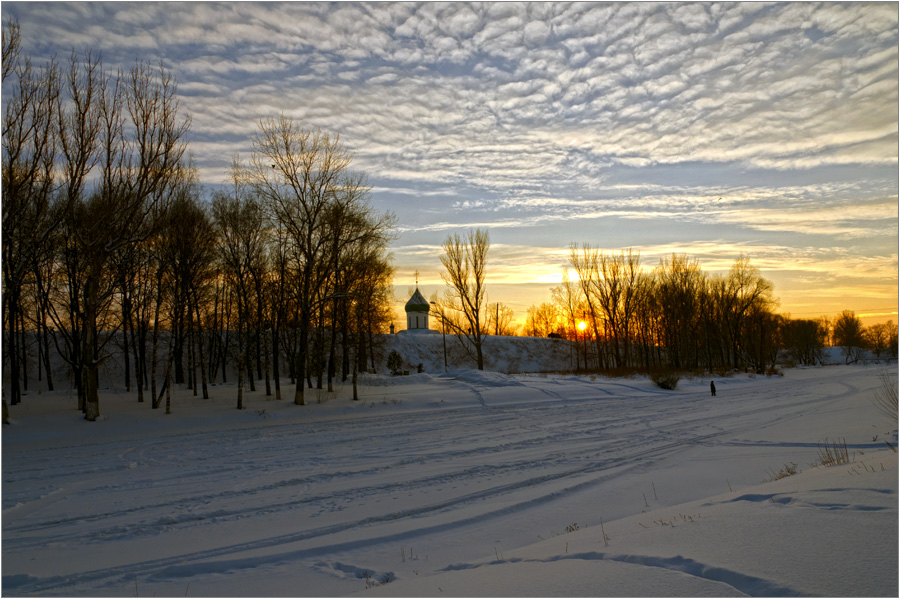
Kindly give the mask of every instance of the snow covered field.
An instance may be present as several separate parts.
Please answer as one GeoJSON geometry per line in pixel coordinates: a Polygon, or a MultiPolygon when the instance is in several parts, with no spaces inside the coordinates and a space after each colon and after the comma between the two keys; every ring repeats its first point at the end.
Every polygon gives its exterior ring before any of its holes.
{"type": "Polygon", "coordinates": [[[613,379],[565,375],[513,375],[461,370],[404,377],[362,376],[361,402],[351,402],[349,386],[302,407],[252,394],[244,411],[234,410],[234,386],[214,386],[208,402],[180,391],[169,416],[114,390],[102,397],[103,422],[85,423],[70,392],[26,396],[2,431],[2,567],[4,595],[177,596],[474,596],[700,596],[757,595],[898,596],[897,456],[885,443],[897,444],[897,423],[888,421],[871,403],[883,368],[897,377],[896,364],[786,369],[783,377],[716,377],[718,397],[709,397],[709,379],[682,380],[676,391],[662,391],[644,378],[613,379]],[[821,440],[845,437],[853,464],[814,468],[821,440]],[[791,462],[802,472],[774,482],[763,482],[791,462]]]}

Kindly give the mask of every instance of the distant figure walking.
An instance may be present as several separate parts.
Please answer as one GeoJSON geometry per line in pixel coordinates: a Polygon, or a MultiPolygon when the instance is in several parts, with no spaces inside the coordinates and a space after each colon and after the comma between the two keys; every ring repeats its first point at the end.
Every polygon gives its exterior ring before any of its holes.
{"type": "Polygon", "coordinates": [[[710,385],[711,396],[716,396],[716,388],[713,380],[712,382],[711,380],[710,385]]]}

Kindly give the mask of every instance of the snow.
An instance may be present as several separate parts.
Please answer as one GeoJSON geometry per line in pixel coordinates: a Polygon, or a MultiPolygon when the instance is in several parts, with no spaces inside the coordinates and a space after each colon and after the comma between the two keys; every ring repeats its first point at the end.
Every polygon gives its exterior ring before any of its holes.
{"type": "MultiPolygon", "coordinates": [[[[663,391],[642,377],[612,379],[566,374],[506,374],[454,368],[443,374],[443,354],[409,345],[404,356],[413,365],[428,360],[424,373],[398,377],[360,375],[360,402],[352,402],[349,384],[332,394],[310,391],[303,407],[265,397],[262,391],[245,394],[245,410],[236,411],[234,385],[214,385],[210,401],[178,389],[170,416],[110,384],[100,401],[105,420],[89,424],[79,416],[72,391],[32,393],[11,410],[12,424],[2,430],[2,589],[4,596],[348,596],[716,596],[757,595],[898,596],[897,453],[897,423],[887,420],[871,402],[884,370],[897,377],[895,363],[786,369],[783,376],[716,376],[717,398],[709,397],[709,378],[683,379],[675,391],[663,391]],[[828,467],[813,465],[824,439],[845,438],[853,463],[828,467]],[[793,462],[801,472],[771,483],[771,474],[793,462]]],[[[507,364],[531,365],[540,358],[525,342],[515,347],[495,337],[507,364]]],[[[441,336],[417,336],[440,349],[441,336]]]]}
{"type": "MultiPolygon", "coordinates": [[[[485,371],[508,372],[570,371],[576,370],[576,352],[582,348],[562,339],[520,337],[485,336],[483,343],[485,371]]],[[[426,373],[444,373],[444,348],[446,343],[448,369],[474,368],[476,364],[474,359],[466,355],[459,342],[451,335],[444,336],[430,329],[431,333],[402,331],[396,335],[383,337],[385,343],[384,356],[393,349],[399,352],[405,363],[405,369],[415,373],[420,363],[426,373]]],[[[382,362],[380,370],[386,370],[382,362]]]]}

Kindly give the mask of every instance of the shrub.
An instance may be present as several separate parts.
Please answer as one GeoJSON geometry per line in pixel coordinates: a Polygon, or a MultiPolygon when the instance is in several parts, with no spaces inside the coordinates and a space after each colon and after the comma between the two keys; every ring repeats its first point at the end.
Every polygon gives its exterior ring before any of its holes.
{"type": "Polygon", "coordinates": [[[681,378],[679,374],[671,371],[659,371],[661,372],[651,373],[650,378],[656,385],[662,389],[668,390],[672,390],[676,389],[677,385],[681,378]]]}
{"type": "Polygon", "coordinates": [[[796,463],[791,462],[790,464],[786,464],[777,472],[772,471],[771,469],[768,471],[770,476],[769,481],[774,481],[791,476],[798,473],[800,471],[796,463]]]}
{"type": "Polygon", "coordinates": [[[819,463],[825,466],[829,466],[845,464],[850,462],[848,450],[844,439],[836,440],[829,444],[827,437],[824,442],[819,444],[819,463]]]}
{"type": "Polygon", "coordinates": [[[387,366],[392,375],[397,376],[401,374],[403,365],[403,359],[401,355],[396,350],[392,350],[389,354],[387,360],[387,366]]]}

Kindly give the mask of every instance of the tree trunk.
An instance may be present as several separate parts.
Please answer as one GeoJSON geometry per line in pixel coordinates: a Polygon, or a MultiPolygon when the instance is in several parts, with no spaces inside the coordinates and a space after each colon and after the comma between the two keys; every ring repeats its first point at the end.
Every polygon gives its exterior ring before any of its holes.
{"type": "Polygon", "coordinates": [[[279,332],[279,328],[276,322],[276,325],[273,329],[272,343],[273,367],[273,374],[275,390],[275,396],[276,400],[281,400],[280,375],[280,369],[279,332]]]}
{"type": "MultiPolygon", "coordinates": [[[[298,341],[298,348],[295,365],[296,380],[294,400],[295,405],[305,406],[304,389],[308,348],[308,339],[307,341],[308,325],[304,322],[300,325],[300,337],[298,341]]],[[[304,316],[304,321],[307,320],[304,316]]]]}
{"type": "Polygon", "coordinates": [[[41,326],[43,330],[44,356],[47,387],[50,392],[54,391],[54,385],[50,357],[50,344],[49,342],[51,333],[46,324],[46,313],[42,319],[41,326]]]}
{"type": "Polygon", "coordinates": [[[193,314],[194,313],[191,301],[188,301],[186,305],[187,313],[187,323],[188,365],[187,379],[188,387],[192,390],[194,398],[198,395],[196,369],[196,358],[194,346],[195,340],[195,332],[193,314]]]}
{"type": "Polygon", "coordinates": [[[203,348],[203,327],[201,326],[200,309],[198,304],[196,307],[198,337],[197,342],[197,349],[199,356],[198,362],[200,367],[202,387],[203,399],[209,399],[206,366],[204,359],[203,348]]]}
{"type": "Polygon", "coordinates": [[[320,390],[323,389],[323,380],[325,368],[324,365],[324,314],[320,311],[319,325],[315,336],[314,353],[315,359],[314,359],[316,378],[316,388],[320,390]]]}
{"type": "Polygon", "coordinates": [[[222,376],[222,382],[227,383],[226,375],[227,369],[227,354],[230,341],[231,309],[228,303],[229,298],[223,298],[223,319],[222,321],[224,333],[224,338],[222,342],[221,354],[222,376]]]}
{"type": "Polygon", "coordinates": [[[172,348],[170,344],[167,361],[165,385],[166,401],[165,414],[171,414],[171,399],[172,377],[173,353],[172,348]]]}
{"type": "Polygon", "coordinates": [[[249,325],[248,325],[246,334],[244,336],[244,350],[243,354],[244,356],[244,363],[246,368],[246,372],[249,383],[249,390],[255,392],[256,390],[252,363],[252,358],[249,345],[250,345],[250,338],[249,325]]]}
{"type": "Polygon", "coordinates": [[[21,337],[20,345],[21,349],[21,365],[23,388],[24,391],[28,392],[28,372],[27,349],[27,340],[25,322],[25,312],[23,307],[19,314],[19,318],[20,322],[19,326],[21,337]]]}
{"type": "Polygon", "coordinates": [[[174,384],[185,384],[185,379],[184,366],[183,362],[184,358],[184,350],[185,330],[183,314],[179,299],[181,294],[176,288],[173,300],[172,325],[170,333],[171,337],[170,342],[172,345],[174,353],[174,367],[175,371],[174,384]]]}
{"type": "Polygon", "coordinates": [[[218,360],[216,359],[221,333],[219,323],[219,302],[220,288],[217,280],[213,304],[212,323],[208,325],[209,343],[209,358],[208,371],[210,379],[214,382],[217,374],[218,366],[218,360]]]}
{"type": "Polygon", "coordinates": [[[37,306],[38,310],[37,315],[38,320],[37,329],[39,337],[38,342],[40,350],[40,358],[43,362],[44,371],[46,375],[47,389],[52,392],[54,388],[50,358],[49,329],[47,325],[47,320],[49,316],[49,292],[46,288],[44,276],[39,266],[35,266],[35,272],[37,291],[37,306]]]}
{"type": "Polygon", "coordinates": [[[98,385],[99,381],[97,347],[97,304],[99,297],[99,279],[101,267],[95,260],[90,264],[85,283],[85,300],[84,304],[85,320],[85,333],[82,343],[83,351],[82,355],[84,376],[82,382],[85,389],[85,399],[84,418],[89,421],[96,421],[100,416],[98,385]]]}
{"type": "Polygon", "coordinates": [[[131,392],[131,373],[129,357],[129,331],[131,319],[130,314],[131,309],[130,304],[130,296],[124,291],[122,301],[122,331],[123,339],[122,343],[124,372],[126,392],[131,392]]]}
{"type": "Polygon", "coordinates": [[[243,384],[244,368],[243,364],[245,356],[245,346],[243,328],[243,324],[239,316],[237,336],[238,350],[237,369],[237,410],[243,410],[243,384]]]}
{"type": "Polygon", "coordinates": [[[44,362],[43,347],[43,331],[40,322],[40,310],[36,305],[35,321],[36,325],[35,329],[37,352],[37,365],[38,371],[37,375],[38,389],[38,393],[42,392],[40,383],[43,382],[43,366],[44,362]]]}
{"type": "Polygon", "coordinates": [[[264,327],[262,330],[262,338],[259,344],[263,349],[264,363],[265,389],[266,389],[265,393],[266,397],[272,397],[271,380],[271,367],[270,356],[268,350],[268,334],[264,327]]]}
{"type": "Polygon", "coordinates": [[[334,392],[333,380],[336,374],[336,366],[335,361],[336,353],[337,331],[334,320],[334,319],[337,314],[337,299],[333,300],[334,306],[332,312],[333,317],[330,329],[330,339],[329,354],[327,368],[327,378],[328,392],[334,392]]]}
{"type": "Polygon", "coordinates": [[[350,351],[349,332],[347,320],[349,315],[345,313],[343,319],[341,335],[342,353],[342,382],[346,382],[350,372],[350,351]]]}
{"type": "Polygon", "coordinates": [[[150,368],[150,377],[151,399],[152,409],[158,409],[156,377],[159,337],[159,318],[161,306],[162,286],[162,272],[160,271],[157,276],[157,293],[154,310],[154,319],[150,368]]]}
{"type": "Polygon", "coordinates": [[[132,330],[138,334],[132,334],[133,350],[135,358],[135,374],[138,402],[143,404],[144,398],[144,391],[147,387],[146,343],[148,330],[148,324],[143,318],[143,314],[139,314],[139,318],[136,319],[136,323],[132,330]]]}
{"type": "MultiPolygon", "coordinates": [[[[8,319],[9,329],[7,333],[8,350],[10,374],[9,380],[10,384],[10,405],[18,405],[21,401],[20,375],[19,371],[18,352],[17,344],[18,340],[17,333],[17,320],[15,312],[16,301],[11,301],[9,307],[8,319]]],[[[14,295],[18,295],[14,291],[14,295]]]]}
{"type": "Polygon", "coordinates": [[[369,358],[371,366],[371,372],[374,374],[376,371],[375,357],[374,338],[374,334],[370,329],[368,337],[369,345],[369,358]]]}

